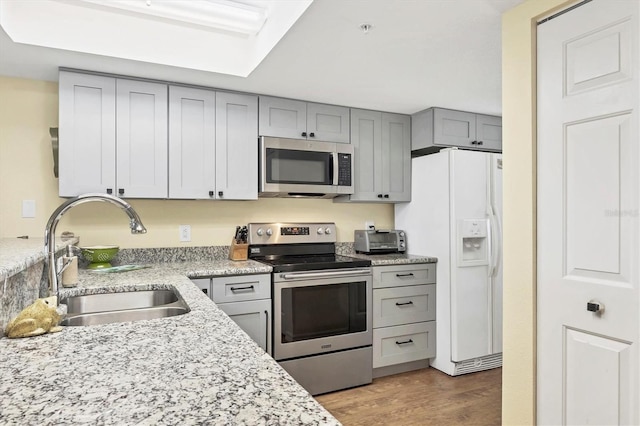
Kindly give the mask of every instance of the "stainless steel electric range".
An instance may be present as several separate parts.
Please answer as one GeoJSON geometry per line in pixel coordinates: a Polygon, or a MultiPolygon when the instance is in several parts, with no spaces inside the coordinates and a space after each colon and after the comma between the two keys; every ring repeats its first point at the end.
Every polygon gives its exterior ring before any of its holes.
{"type": "Polygon", "coordinates": [[[372,379],[372,280],[371,261],[335,254],[336,228],[334,223],[252,223],[248,226],[249,258],[272,265],[273,315],[273,356],[302,386],[314,395],[370,383],[372,379]]]}

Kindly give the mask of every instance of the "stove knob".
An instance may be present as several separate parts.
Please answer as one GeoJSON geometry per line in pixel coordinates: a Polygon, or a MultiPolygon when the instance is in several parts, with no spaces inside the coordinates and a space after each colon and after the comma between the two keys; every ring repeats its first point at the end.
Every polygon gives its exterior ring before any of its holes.
{"type": "Polygon", "coordinates": [[[258,236],[262,236],[264,232],[263,232],[262,228],[258,228],[256,232],[258,236]]]}
{"type": "Polygon", "coordinates": [[[325,230],[325,234],[330,235],[332,233],[331,228],[327,227],[325,230]]]}
{"type": "Polygon", "coordinates": [[[321,235],[325,232],[324,231],[322,228],[318,228],[317,230],[317,234],[320,235],[321,235]]]}
{"type": "Polygon", "coordinates": [[[266,235],[269,236],[271,236],[273,233],[271,229],[269,227],[266,231],[266,235]]]}
{"type": "Polygon", "coordinates": [[[402,231],[400,231],[399,234],[400,237],[404,237],[405,235],[406,234],[402,231]]]}

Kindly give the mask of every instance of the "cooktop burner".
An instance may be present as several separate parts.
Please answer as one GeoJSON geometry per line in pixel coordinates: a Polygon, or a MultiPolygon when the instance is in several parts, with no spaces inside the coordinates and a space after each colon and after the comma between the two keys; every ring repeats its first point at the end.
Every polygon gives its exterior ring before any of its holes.
{"type": "Polygon", "coordinates": [[[283,272],[304,271],[328,269],[339,269],[348,268],[367,267],[371,266],[371,260],[362,259],[339,255],[331,254],[318,255],[284,256],[278,258],[266,259],[255,258],[253,259],[273,266],[273,272],[283,272]]]}
{"type": "Polygon", "coordinates": [[[249,258],[271,265],[274,272],[286,272],[367,267],[371,266],[371,261],[369,260],[335,254],[336,235],[337,231],[335,223],[252,223],[248,224],[249,258]]]}

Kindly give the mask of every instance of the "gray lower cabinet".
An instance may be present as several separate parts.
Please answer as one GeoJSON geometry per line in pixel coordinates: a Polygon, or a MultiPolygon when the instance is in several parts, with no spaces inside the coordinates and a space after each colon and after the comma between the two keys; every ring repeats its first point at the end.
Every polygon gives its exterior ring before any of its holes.
{"type": "Polygon", "coordinates": [[[436,355],[436,304],[435,264],[412,264],[404,265],[373,266],[373,364],[375,377],[428,366],[428,360],[436,355]]]}
{"type": "Polygon", "coordinates": [[[61,71],[59,89],[59,195],[65,197],[77,196],[82,193],[95,192],[112,194],[125,198],[167,198],[167,85],[158,83],[61,71]]]}
{"type": "Polygon", "coordinates": [[[272,322],[271,299],[271,279],[269,274],[228,276],[193,279],[194,284],[207,293],[216,304],[223,311],[267,353],[271,355],[271,326],[272,322]]]}
{"type": "Polygon", "coordinates": [[[412,151],[416,154],[427,154],[436,152],[445,147],[458,147],[468,149],[495,152],[502,152],[502,132],[501,117],[440,108],[430,108],[412,115],[412,151]]]}
{"type": "Polygon", "coordinates": [[[350,139],[349,128],[349,108],[340,106],[314,103],[275,97],[261,96],[259,100],[259,135],[264,136],[313,140],[344,143],[349,143],[350,139]]]}
{"type": "Polygon", "coordinates": [[[411,193],[411,141],[410,130],[411,120],[409,116],[367,110],[351,109],[351,142],[355,149],[354,182],[354,194],[336,198],[336,202],[348,201],[353,202],[380,202],[393,203],[410,201],[411,193]]]}

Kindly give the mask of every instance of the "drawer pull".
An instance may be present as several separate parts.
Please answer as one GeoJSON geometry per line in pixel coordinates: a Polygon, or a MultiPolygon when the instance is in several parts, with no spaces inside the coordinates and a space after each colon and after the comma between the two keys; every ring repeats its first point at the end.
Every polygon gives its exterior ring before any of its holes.
{"type": "Polygon", "coordinates": [[[396,274],[396,277],[412,277],[415,275],[412,273],[408,273],[404,274],[396,274]]]}
{"type": "Polygon", "coordinates": [[[409,302],[405,302],[399,303],[401,302],[396,302],[396,306],[400,306],[413,305],[413,302],[411,301],[407,301],[409,302]]]}
{"type": "Polygon", "coordinates": [[[408,340],[400,342],[398,341],[394,342],[396,343],[396,345],[402,346],[400,345],[412,344],[413,342],[413,340],[411,339],[408,340]]]}
{"type": "Polygon", "coordinates": [[[230,287],[230,289],[232,292],[243,291],[252,291],[254,290],[254,286],[252,285],[245,287],[230,287]]]}

